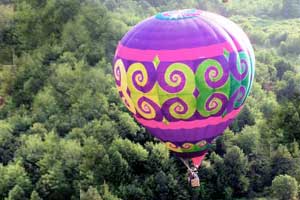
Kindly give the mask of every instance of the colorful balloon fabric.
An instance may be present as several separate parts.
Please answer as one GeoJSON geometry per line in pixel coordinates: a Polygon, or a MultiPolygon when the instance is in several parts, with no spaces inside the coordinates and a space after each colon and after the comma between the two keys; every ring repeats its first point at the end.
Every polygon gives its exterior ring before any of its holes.
{"type": "Polygon", "coordinates": [[[143,21],[132,28],[122,39],[117,48],[114,60],[114,74],[118,91],[125,105],[134,116],[137,121],[147,128],[149,132],[166,144],[170,150],[183,157],[195,157],[201,155],[209,146],[213,139],[220,135],[239,113],[251,88],[254,76],[254,52],[247,36],[239,27],[229,20],[221,16],[209,12],[193,9],[187,9],[160,13],[143,21]]]}

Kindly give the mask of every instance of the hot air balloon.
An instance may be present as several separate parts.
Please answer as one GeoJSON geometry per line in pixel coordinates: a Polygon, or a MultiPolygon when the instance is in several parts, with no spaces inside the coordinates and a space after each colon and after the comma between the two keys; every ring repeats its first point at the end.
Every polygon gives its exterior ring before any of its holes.
{"type": "Polygon", "coordinates": [[[136,25],[122,38],[117,47],[114,59],[113,69],[118,91],[125,105],[137,121],[142,125],[154,136],[164,143],[169,150],[181,158],[190,170],[188,159],[192,159],[194,166],[198,168],[213,140],[223,132],[237,116],[241,110],[251,88],[254,76],[254,53],[249,40],[244,32],[235,24],[222,16],[212,13],[195,9],[181,10],[162,12],[143,21],[136,25]]]}

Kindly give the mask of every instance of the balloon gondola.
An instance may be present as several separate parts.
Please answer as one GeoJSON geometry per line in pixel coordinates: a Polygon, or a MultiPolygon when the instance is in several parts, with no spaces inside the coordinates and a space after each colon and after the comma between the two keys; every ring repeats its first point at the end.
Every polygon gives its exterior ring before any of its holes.
{"type": "Polygon", "coordinates": [[[114,75],[118,91],[125,105],[137,121],[141,124],[154,136],[164,143],[169,150],[182,159],[190,172],[191,168],[188,160],[192,160],[194,167],[198,168],[215,138],[223,133],[226,128],[231,124],[241,110],[251,88],[254,76],[254,52],[247,36],[237,25],[222,16],[208,12],[195,9],[184,9],[186,10],[169,11],[160,13],[145,20],[136,25],[122,38],[117,47],[114,59],[114,75]]]}

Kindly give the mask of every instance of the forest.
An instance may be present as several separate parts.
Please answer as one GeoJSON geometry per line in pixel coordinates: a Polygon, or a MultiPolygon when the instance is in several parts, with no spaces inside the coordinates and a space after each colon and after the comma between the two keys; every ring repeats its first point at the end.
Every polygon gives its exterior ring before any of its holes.
{"type": "Polygon", "coordinates": [[[226,4],[219,0],[0,0],[0,96],[6,101],[0,108],[0,199],[7,200],[151,200],[185,200],[189,199],[218,200],[244,199],[261,200],[296,200],[300,198],[300,6],[300,0],[229,0],[226,4]],[[164,145],[150,135],[147,130],[135,121],[121,101],[115,85],[112,67],[112,61],[118,42],[127,31],[140,21],[159,12],[186,8],[194,8],[214,12],[229,18],[243,28],[249,37],[254,48],[256,60],[256,74],[252,90],[241,113],[234,122],[214,143],[199,172],[201,183],[200,188],[191,188],[186,179],[186,168],[164,145]]]}

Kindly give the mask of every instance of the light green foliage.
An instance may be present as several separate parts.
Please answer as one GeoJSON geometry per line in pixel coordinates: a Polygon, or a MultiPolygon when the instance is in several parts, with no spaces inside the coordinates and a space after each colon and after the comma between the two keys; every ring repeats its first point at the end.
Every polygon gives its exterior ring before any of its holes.
{"type": "Polygon", "coordinates": [[[10,32],[11,26],[13,22],[14,13],[13,10],[13,6],[9,5],[0,4],[0,67],[2,63],[3,64],[9,65],[12,64],[12,57],[13,51],[11,47],[10,48],[11,40],[11,34],[10,32]],[[7,37],[2,37],[5,35],[7,37]]]}
{"type": "Polygon", "coordinates": [[[134,137],[136,134],[138,130],[139,132],[139,128],[133,119],[130,115],[126,113],[123,113],[118,116],[119,120],[118,125],[119,125],[118,130],[119,130],[119,134],[124,137],[124,136],[131,137],[129,136],[134,137]]]}
{"type": "Polygon", "coordinates": [[[150,152],[149,154],[149,158],[147,159],[148,163],[148,165],[147,165],[150,169],[159,168],[163,168],[168,166],[169,158],[169,151],[166,147],[165,149],[165,145],[160,143],[156,144],[151,143],[147,143],[146,145],[146,149],[150,152]]]}
{"type": "Polygon", "coordinates": [[[290,144],[290,151],[293,157],[295,158],[299,158],[300,156],[300,154],[299,143],[295,141],[294,142],[290,144]]]}
{"type": "Polygon", "coordinates": [[[13,189],[9,191],[8,198],[5,198],[5,200],[24,200],[25,196],[25,194],[23,190],[20,186],[16,185],[13,189]]]}
{"type": "MultiPolygon", "coordinates": [[[[105,177],[108,177],[111,172],[111,171],[114,166],[111,166],[111,159],[107,154],[106,150],[103,146],[103,145],[98,143],[93,137],[88,137],[83,141],[82,154],[82,158],[81,158],[79,167],[81,178],[80,185],[82,190],[88,190],[89,186],[95,185],[100,182],[104,181],[105,177]]],[[[127,168],[123,166],[122,165],[121,171],[123,170],[127,170],[127,168]]],[[[118,175],[120,174],[116,174],[116,176],[118,175]]]]}
{"type": "Polygon", "coordinates": [[[298,182],[292,177],[288,175],[278,175],[280,176],[276,176],[272,182],[272,187],[271,187],[274,198],[278,199],[279,200],[294,200],[298,199],[298,182]]]}
{"type": "Polygon", "coordinates": [[[32,1],[20,0],[16,7],[16,29],[16,33],[19,39],[22,43],[22,47],[33,49],[41,45],[45,44],[45,41],[50,42],[55,42],[56,38],[60,37],[63,25],[69,20],[77,14],[80,8],[80,0],[67,0],[59,1],[55,0],[45,1],[32,1]],[[41,18],[45,21],[39,20],[41,18]]]}
{"type": "Polygon", "coordinates": [[[284,55],[288,54],[295,55],[299,55],[300,51],[298,47],[298,46],[300,43],[300,39],[299,35],[295,35],[295,36],[288,37],[287,41],[286,42],[282,42],[280,45],[280,52],[284,55]]]}
{"type": "Polygon", "coordinates": [[[280,110],[277,116],[275,116],[273,120],[271,125],[275,128],[280,129],[282,129],[284,136],[283,134],[283,139],[288,142],[292,142],[295,140],[299,141],[299,131],[300,123],[299,125],[300,117],[300,110],[299,105],[291,103],[285,103],[280,110]]]}
{"type": "Polygon", "coordinates": [[[102,188],[102,192],[103,200],[119,200],[119,198],[114,195],[110,192],[109,187],[107,184],[103,184],[101,190],[102,188]]]}
{"type": "Polygon", "coordinates": [[[241,15],[252,16],[250,15],[265,17],[268,15],[273,15],[274,9],[275,11],[274,15],[275,14],[279,15],[278,14],[278,10],[275,9],[277,9],[281,7],[281,1],[277,1],[267,0],[263,1],[259,0],[253,0],[250,5],[248,0],[241,0],[239,1],[233,1],[229,4],[228,5],[227,9],[229,10],[227,11],[236,15],[241,15]]]}
{"type": "Polygon", "coordinates": [[[112,144],[109,151],[114,152],[120,152],[122,156],[123,157],[124,157],[128,163],[130,163],[132,167],[136,167],[138,166],[140,162],[146,161],[146,160],[148,156],[148,152],[139,144],[132,143],[132,142],[126,139],[124,140],[120,139],[116,139],[112,144]]]}
{"type": "Polygon", "coordinates": [[[17,197],[19,194],[22,198],[22,193],[27,192],[30,190],[31,186],[31,182],[24,168],[22,167],[20,162],[16,162],[18,163],[12,163],[6,166],[0,165],[0,175],[1,179],[0,182],[0,198],[3,198],[2,199],[8,195],[15,196],[17,197]]]}
{"type": "Polygon", "coordinates": [[[42,200],[37,192],[35,190],[31,193],[30,200],[42,200]]]}
{"type": "Polygon", "coordinates": [[[260,105],[260,109],[266,119],[269,119],[278,114],[280,109],[280,104],[276,101],[276,97],[274,93],[270,92],[268,92],[263,100],[262,100],[260,105]]]}
{"type": "Polygon", "coordinates": [[[87,192],[81,191],[80,194],[80,199],[83,200],[102,200],[102,199],[96,188],[90,187],[87,192]]]}
{"type": "Polygon", "coordinates": [[[35,121],[44,122],[50,117],[56,113],[59,112],[59,108],[56,100],[52,93],[53,93],[51,89],[49,88],[45,88],[44,90],[39,92],[35,97],[33,104],[33,111],[35,114],[34,118],[37,120],[35,121]]]}
{"type": "Polygon", "coordinates": [[[14,13],[13,12],[13,7],[9,5],[4,5],[0,4],[0,12],[1,10],[0,19],[0,28],[1,32],[3,30],[10,25],[11,21],[13,18],[14,13]]]}
{"type": "Polygon", "coordinates": [[[260,136],[258,131],[258,127],[254,126],[247,126],[233,139],[233,143],[241,148],[245,154],[255,153],[258,145],[259,145],[259,139],[260,136]]]}
{"type": "Polygon", "coordinates": [[[76,171],[80,161],[81,153],[81,148],[78,142],[70,140],[61,140],[56,134],[52,133],[47,133],[43,138],[39,135],[34,135],[26,136],[22,137],[22,141],[21,146],[17,152],[18,157],[23,160],[23,164],[31,166],[31,170],[35,171],[32,178],[37,180],[36,186],[38,190],[42,197],[51,196],[58,199],[63,198],[64,195],[72,195],[69,192],[72,186],[68,182],[67,177],[72,176],[74,180],[79,179],[79,173],[76,171]]]}

